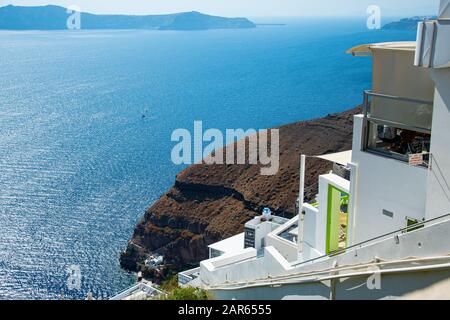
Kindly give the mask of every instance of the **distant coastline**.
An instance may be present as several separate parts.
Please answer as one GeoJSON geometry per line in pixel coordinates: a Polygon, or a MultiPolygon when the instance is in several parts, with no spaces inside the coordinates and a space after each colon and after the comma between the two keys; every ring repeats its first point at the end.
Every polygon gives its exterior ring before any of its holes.
{"type": "MultiPolygon", "coordinates": [[[[80,25],[78,29],[138,29],[161,30],[197,30],[220,29],[241,29],[256,28],[255,24],[246,18],[230,18],[208,15],[197,12],[189,12],[161,15],[99,15],[88,13],[80,12],[79,17],[80,25]]],[[[68,29],[67,22],[72,13],[65,8],[53,5],[29,7],[8,5],[0,8],[0,30],[63,30],[68,29]]]]}
{"type": "Polygon", "coordinates": [[[436,16],[418,16],[414,17],[408,18],[401,19],[401,20],[389,23],[383,26],[383,30],[417,30],[418,23],[423,21],[426,20],[431,20],[436,19],[436,16]]]}

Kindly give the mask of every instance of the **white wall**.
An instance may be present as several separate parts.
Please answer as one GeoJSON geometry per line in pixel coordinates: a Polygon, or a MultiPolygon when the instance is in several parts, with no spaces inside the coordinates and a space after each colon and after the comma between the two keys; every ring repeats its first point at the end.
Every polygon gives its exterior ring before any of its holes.
{"type": "Polygon", "coordinates": [[[324,253],[320,252],[313,247],[312,247],[307,243],[305,242],[303,246],[303,250],[300,254],[299,260],[302,261],[306,261],[314,259],[320,257],[324,255],[324,253]]]}
{"type": "Polygon", "coordinates": [[[211,286],[233,282],[249,281],[257,279],[264,279],[273,276],[277,276],[285,274],[292,268],[288,261],[273,247],[265,247],[263,256],[257,258],[255,253],[255,259],[251,259],[246,261],[238,261],[233,263],[230,259],[222,262],[219,258],[211,264],[211,260],[202,261],[200,265],[200,272],[202,284],[211,286]]]}
{"type": "MultiPolygon", "coordinates": [[[[427,175],[428,171],[422,167],[414,167],[400,161],[361,151],[361,135],[363,124],[363,115],[356,115],[354,121],[354,128],[352,162],[358,166],[357,182],[352,184],[356,187],[356,192],[351,191],[355,196],[354,218],[353,241],[357,243],[406,227],[406,217],[421,219],[425,218],[425,214],[427,175]],[[387,210],[393,213],[393,218],[383,214],[383,210],[387,210]]],[[[356,178],[352,174],[352,179],[356,178]]]]}
{"type": "Polygon", "coordinates": [[[263,240],[265,241],[266,236],[280,226],[278,226],[278,225],[268,221],[267,221],[260,223],[254,228],[255,232],[255,249],[258,251],[262,249],[263,247],[263,240]]]}
{"type": "Polygon", "coordinates": [[[271,234],[269,234],[266,238],[266,246],[269,247],[274,247],[287,261],[292,262],[297,261],[298,259],[298,248],[297,244],[281,238],[275,235],[271,234]]]}
{"type": "Polygon", "coordinates": [[[304,204],[303,207],[305,212],[304,221],[304,226],[303,243],[309,246],[310,247],[316,247],[316,229],[317,221],[319,213],[318,209],[308,204],[304,204]]]}
{"type": "Polygon", "coordinates": [[[257,251],[253,248],[246,248],[239,252],[226,254],[218,257],[202,261],[201,266],[205,266],[208,268],[220,268],[228,265],[237,263],[253,258],[257,257],[257,251]]]}
{"type": "MultiPolygon", "coordinates": [[[[382,290],[370,290],[365,284],[368,280],[368,276],[351,277],[342,279],[336,282],[334,291],[336,300],[366,300],[387,299],[391,300],[397,297],[401,297],[409,293],[426,288],[442,281],[450,277],[450,269],[445,269],[432,272],[410,272],[383,274],[381,278],[382,290]]],[[[211,290],[210,292],[215,299],[224,300],[328,300],[331,296],[331,284],[329,280],[320,282],[308,282],[282,285],[272,286],[250,287],[237,290],[211,290]]]]}
{"type": "MultiPolygon", "coordinates": [[[[411,232],[395,235],[355,248],[334,257],[325,257],[314,262],[309,262],[299,265],[291,265],[272,247],[267,247],[263,257],[225,266],[219,268],[207,267],[201,262],[201,273],[202,283],[207,286],[206,289],[216,286],[224,287],[228,286],[245,285],[258,280],[270,281],[272,277],[291,275],[299,275],[299,280],[305,280],[309,283],[317,281],[317,276],[327,277],[337,265],[341,267],[355,265],[357,270],[361,265],[374,262],[375,257],[383,261],[396,261],[413,257],[419,258],[443,256],[448,256],[449,250],[450,221],[448,219],[411,232]]],[[[310,296],[314,293],[308,288],[292,290],[289,294],[310,296]]],[[[279,298],[266,293],[260,296],[252,291],[254,299],[262,299],[279,298]]],[[[240,290],[224,290],[232,294],[240,290]]],[[[356,270],[344,269],[350,274],[356,270]]],[[[266,288],[275,289],[267,283],[266,288]]],[[[222,296],[216,295],[217,299],[222,296]]],[[[256,287],[251,290],[258,290],[256,287]]],[[[213,289],[213,293],[218,292],[213,289]]]]}
{"type": "Polygon", "coordinates": [[[439,12],[441,13],[439,17],[440,18],[450,18],[450,0],[441,0],[440,3],[440,8],[439,12]]]}
{"type": "MultiPolygon", "coordinates": [[[[434,84],[430,76],[430,69],[418,68],[414,65],[415,50],[393,50],[379,49],[373,48],[373,86],[372,91],[378,93],[427,101],[432,101],[434,93],[434,84]]],[[[373,117],[416,126],[422,128],[431,129],[432,105],[416,104],[412,104],[404,101],[372,97],[370,112],[373,117]]]]}
{"type": "Polygon", "coordinates": [[[299,253],[298,246],[297,242],[292,242],[288,240],[282,238],[278,235],[297,224],[298,225],[299,216],[295,216],[295,217],[291,219],[271,232],[266,236],[265,241],[267,247],[274,247],[286,260],[290,262],[297,261],[299,257],[299,253]]]}
{"type": "Polygon", "coordinates": [[[428,175],[427,206],[427,219],[433,218],[450,213],[450,68],[438,69],[432,70],[432,77],[436,84],[436,90],[435,97],[431,143],[432,165],[428,175]]]}

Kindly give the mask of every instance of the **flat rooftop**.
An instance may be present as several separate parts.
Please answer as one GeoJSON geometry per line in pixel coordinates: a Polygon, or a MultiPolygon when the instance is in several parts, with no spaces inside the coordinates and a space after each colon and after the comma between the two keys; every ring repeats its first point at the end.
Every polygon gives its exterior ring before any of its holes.
{"type": "Polygon", "coordinates": [[[269,222],[276,225],[281,225],[289,221],[289,219],[277,216],[272,215],[270,216],[264,220],[263,219],[262,220],[263,216],[258,216],[254,218],[246,223],[246,226],[256,226],[260,224],[265,222],[269,222]]]}
{"type": "Polygon", "coordinates": [[[215,243],[208,246],[208,248],[215,250],[217,250],[226,254],[231,253],[236,253],[241,251],[244,250],[244,243],[245,233],[241,233],[239,234],[231,237],[215,243]]]}

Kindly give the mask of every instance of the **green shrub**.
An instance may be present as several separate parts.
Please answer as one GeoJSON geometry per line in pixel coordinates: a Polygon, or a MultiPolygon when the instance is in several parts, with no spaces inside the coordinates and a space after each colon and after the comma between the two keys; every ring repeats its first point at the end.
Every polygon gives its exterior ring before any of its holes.
{"type": "Polygon", "coordinates": [[[190,287],[182,288],[178,286],[178,275],[174,274],[161,284],[160,289],[167,294],[164,296],[160,296],[155,299],[162,300],[185,300],[189,301],[198,300],[213,300],[212,296],[206,291],[202,289],[198,288],[190,287]]]}
{"type": "Polygon", "coordinates": [[[187,288],[175,288],[173,291],[169,292],[167,296],[162,299],[167,300],[186,300],[190,301],[197,300],[210,300],[208,293],[204,290],[197,288],[189,287],[185,287],[187,288]]]}
{"type": "Polygon", "coordinates": [[[178,276],[179,275],[175,274],[171,276],[161,284],[160,288],[164,291],[167,292],[171,292],[176,289],[179,288],[178,283],[178,276]]]}

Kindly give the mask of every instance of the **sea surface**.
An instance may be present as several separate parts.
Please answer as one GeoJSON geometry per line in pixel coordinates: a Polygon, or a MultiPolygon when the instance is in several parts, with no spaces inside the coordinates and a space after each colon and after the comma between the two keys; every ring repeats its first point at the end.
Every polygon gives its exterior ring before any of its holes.
{"type": "Polygon", "coordinates": [[[285,26],[261,26],[252,30],[170,31],[112,31],[0,32],[0,299],[83,299],[89,291],[97,298],[104,299],[132,284],[135,278],[119,268],[119,256],[131,236],[135,225],[148,207],[174,183],[175,174],[183,169],[170,161],[172,131],[178,128],[193,129],[194,120],[203,120],[203,128],[268,128],[349,109],[361,103],[363,90],[371,87],[371,59],[344,54],[347,48],[364,43],[416,39],[412,31],[368,31],[364,19],[323,19],[287,20],[285,26]],[[68,269],[81,271],[81,282],[71,282],[68,269]]]}

